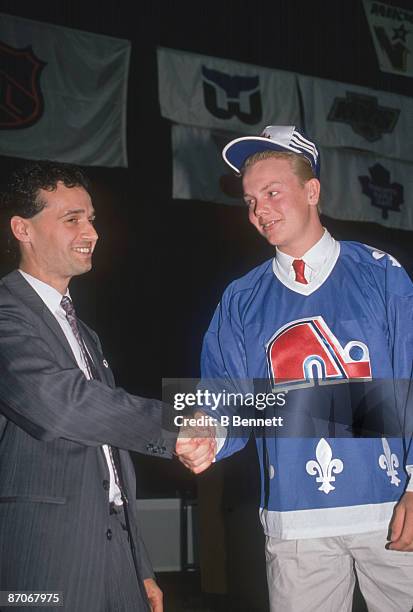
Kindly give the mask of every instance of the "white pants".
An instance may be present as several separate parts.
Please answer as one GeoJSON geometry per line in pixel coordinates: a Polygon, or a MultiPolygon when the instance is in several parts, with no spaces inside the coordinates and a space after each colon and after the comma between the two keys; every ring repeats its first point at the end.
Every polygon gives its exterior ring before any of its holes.
{"type": "Polygon", "coordinates": [[[267,575],[271,612],[351,612],[356,569],[361,591],[366,601],[369,612],[411,612],[413,605],[413,552],[399,552],[385,549],[387,533],[381,531],[353,535],[310,539],[282,540],[266,537],[266,548],[267,575]]]}

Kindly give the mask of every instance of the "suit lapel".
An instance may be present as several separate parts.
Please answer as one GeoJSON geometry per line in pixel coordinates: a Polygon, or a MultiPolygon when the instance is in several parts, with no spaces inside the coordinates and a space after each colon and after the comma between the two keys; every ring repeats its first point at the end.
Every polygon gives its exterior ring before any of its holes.
{"type": "MultiPolygon", "coordinates": [[[[64,333],[59,324],[54,316],[37,293],[19,272],[16,270],[1,279],[12,294],[16,296],[36,315],[41,318],[53,334],[60,346],[62,346],[73,363],[78,367],[76,359],[64,333]]],[[[94,365],[98,372],[101,381],[112,387],[114,386],[113,380],[108,366],[102,367],[105,362],[88,327],[78,318],[79,328],[94,365]]]]}
{"type": "Polygon", "coordinates": [[[19,272],[16,270],[1,279],[12,294],[16,296],[35,314],[42,319],[54,335],[57,341],[65,350],[70,359],[77,365],[75,357],[63,331],[55,318],[37,293],[19,272]]]}
{"type": "Polygon", "coordinates": [[[89,329],[85,323],[79,319],[77,319],[79,328],[87,350],[93,362],[93,364],[98,373],[100,380],[111,386],[111,382],[108,373],[108,366],[102,367],[104,361],[103,356],[100,351],[92,334],[89,329]]]}

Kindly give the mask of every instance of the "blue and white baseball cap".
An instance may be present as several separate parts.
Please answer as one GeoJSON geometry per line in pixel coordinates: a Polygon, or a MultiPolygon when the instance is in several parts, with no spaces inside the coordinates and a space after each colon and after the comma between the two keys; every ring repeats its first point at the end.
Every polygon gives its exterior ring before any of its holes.
{"type": "Polygon", "coordinates": [[[319,152],[315,144],[307,138],[294,126],[267,126],[259,136],[248,136],[235,139],[228,143],[223,150],[222,154],[225,161],[230,167],[239,174],[247,158],[256,153],[267,150],[282,151],[289,151],[304,156],[309,160],[315,176],[319,179],[320,171],[320,163],[319,152]]]}

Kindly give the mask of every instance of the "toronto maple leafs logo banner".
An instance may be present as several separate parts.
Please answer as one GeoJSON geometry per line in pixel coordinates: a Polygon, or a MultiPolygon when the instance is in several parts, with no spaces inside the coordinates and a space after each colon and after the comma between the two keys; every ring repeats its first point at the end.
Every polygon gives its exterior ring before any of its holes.
{"type": "Polygon", "coordinates": [[[0,72],[1,76],[0,99],[0,155],[32,159],[45,158],[84,165],[111,166],[127,166],[126,131],[126,104],[130,49],[129,41],[15,17],[0,13],[0,72]]]}
{"type": "Polygon", "coordinates": [[[413,164],[381,157],[371,154],[356,152],[344,149],[330,149],[322,148],[321,153],[323,166],[322,187],[322,211],[330,217],[343,220],[375,222],[392,228],[413,230],[413,209],[411,205],[413,198],[413,164]]]}
{"type": "Polygon", "coordinates": [[[413,76],[413,11],[380,1],[372,0],[362,0],[371,35],[377,56],[379,66],[382,71],[409,77],[413,76]]]}

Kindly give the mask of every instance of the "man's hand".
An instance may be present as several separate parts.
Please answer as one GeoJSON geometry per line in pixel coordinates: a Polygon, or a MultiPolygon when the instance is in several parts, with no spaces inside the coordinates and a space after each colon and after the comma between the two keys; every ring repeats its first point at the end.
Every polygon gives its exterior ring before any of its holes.
{"type": "Polygon", "coordinates": [[[413,551],[413,492],[405,492],[398,503],[395,507],[393,516],[390,524],[391,530],[391,542],[388,547],[390,550],[409,551],[413,551]]]}
{"type": "Polygon", "coordinates": [[[147,596],[149,600],[151,608],[151,612],[163,612],[163,594],[161,590],[154,579],[150,578],[144,580],[144,584],[147,596]]]}
{"type": "Polygon", "coordinates": [[[194,417],[200,423],[193,427],[187,426],[181,428],[176,445],[176,453],[180,461],[195,474],[199,474],[208,468],[214,460],[216,453],[215,425],[203,425],[202,422],[207,416],[200,411],[194,413],[194,417]]]}

